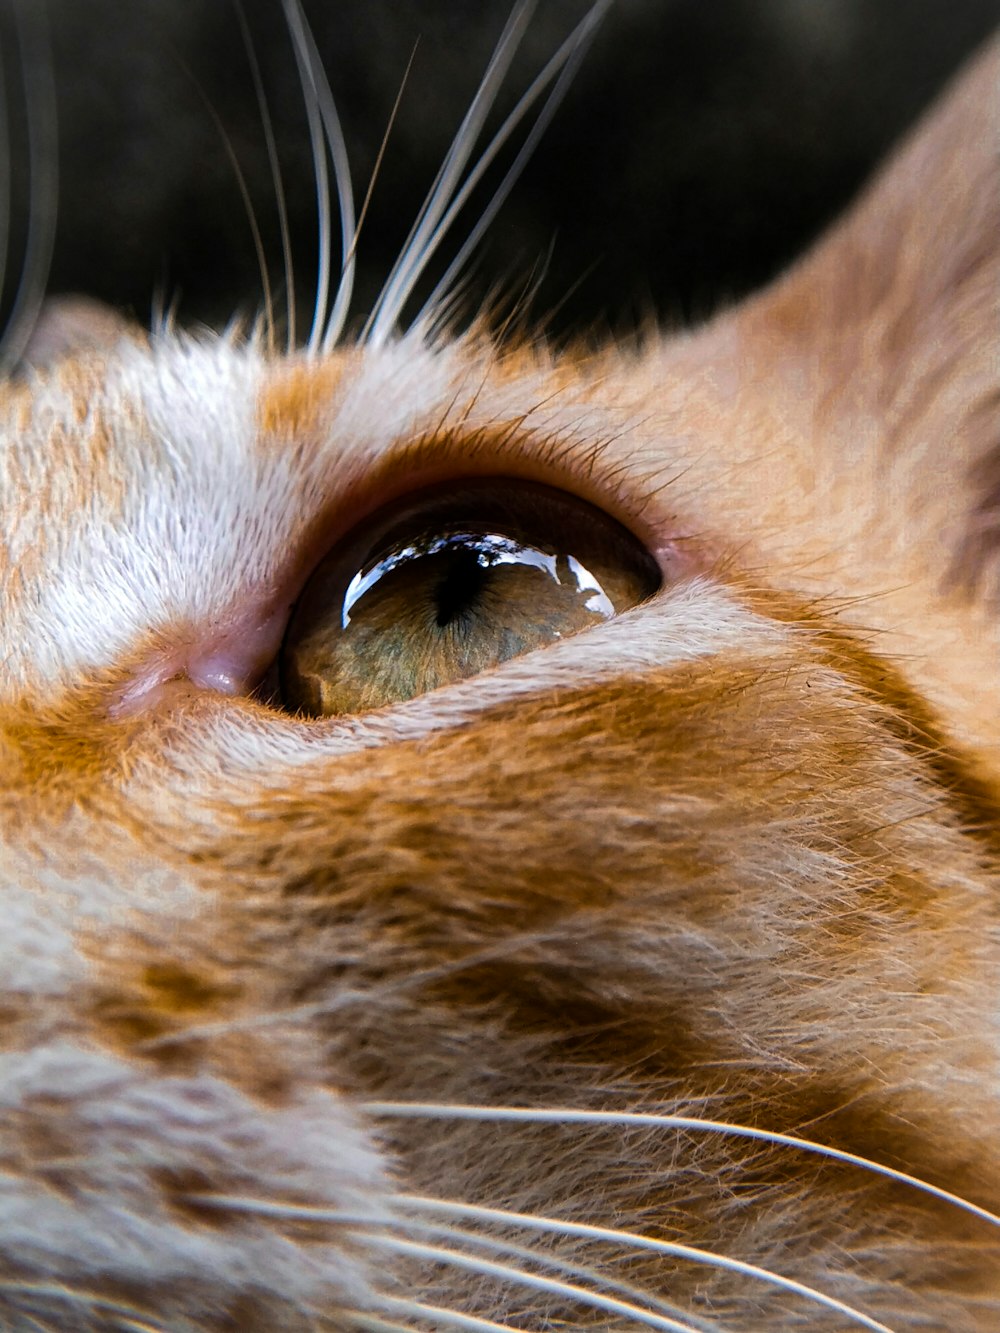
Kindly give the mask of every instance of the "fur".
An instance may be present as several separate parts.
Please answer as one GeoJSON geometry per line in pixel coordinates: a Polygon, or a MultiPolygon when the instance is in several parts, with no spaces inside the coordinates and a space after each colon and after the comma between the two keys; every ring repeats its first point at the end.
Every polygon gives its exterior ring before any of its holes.
{"type": "Polygon", "coordinates": [[[998,52],[995,46],[967,71],[846,220],[783,280],[690,336],[595,352],[412,332],[374,346],[278,355],[257,338],[111,332],[0,389],[2,676],[0,680],[0,1326],[11,1329],[295,1329],[632,1327],[629,1302],[670,1329],[924,1328],[985,1333],[1000,1326],[998,811],[1000,799],[1000,632],[996,615],[998,52]],[[660,564],[662,591],[608,623],[422,697],[366,715],[312,720],[287,714],[255,693],[305,578],[322,554],[375,510],[424,486],[477,475],[539,480],[594,502],[634,531],[660,564]],[[470,1119],[451,1105],[550,1111],[549,1119],[470,1119]],[[492,1251],[467,1238],[474,1206],[531,1216],[482,1221],[492,1251]],[[441,1215],[413,1195],[454,1201],[441,1215]],[[549,1275],[530,1286],[509,1269],[549,1275]]]}

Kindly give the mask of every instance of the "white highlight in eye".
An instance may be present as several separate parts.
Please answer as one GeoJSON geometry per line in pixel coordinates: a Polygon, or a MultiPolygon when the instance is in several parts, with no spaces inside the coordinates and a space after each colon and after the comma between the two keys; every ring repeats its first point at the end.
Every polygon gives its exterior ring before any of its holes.
{"type": "Polygon", "coordinates": [[[606,619],[612,618],[617,612],[597,579],[576,557],[552,555],[500,534],[452,532],[421,545],[408,544],[352,576],[345,593],[340,626],[345,630],[351,622],[351,610],[362,597],[383,578],[408,562],[422,557],[433,556],[452,549],[475,555],[478,564],[485,569],[501,565],[517,565],[534,567],[546,573],[558,586],[566,586],[570,575],[578,591],[591,593],[584,604],[587,610],[606,619]],[[568,577],[559,577],[559,559],[566,562],[568,577]]]}
{"type": "Polygon", "coordinates": [[[597,579],[573,556],[566,557],[570,571],[576,579],[577,586],[580,591],[592,590],[593,595],[587,599],[584,605],[587,610],[608,619],[615,615],[615,609],[597,579]]]}

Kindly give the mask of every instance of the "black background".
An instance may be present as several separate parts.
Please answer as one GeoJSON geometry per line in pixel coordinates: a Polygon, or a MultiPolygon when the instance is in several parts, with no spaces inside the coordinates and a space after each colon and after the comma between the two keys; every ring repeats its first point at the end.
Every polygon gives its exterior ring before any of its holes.
{"type": "MultiPolygon", "coordinates": [[[[490,232],[471,277],[470,306],[499,282],[514,292],[547,260],[533,312],[551,315],[551,330],[627,331],[655,316],[667,323],[698,319],[780,270],[846,203],[889,147],[996,20],[993,0],[617,0],[534,158],[490,232]]],[[[60,191],[50,289],[94,294],[148,321],[153,301],[175,302],[180,322],[217,324],[258,308],[261,290],[249,228],[231,164],[210,104],[245,172],[276,282],[281,283],[280,245],[262,129],[237,15],[229,0],[50,0],[47,7],[58,100],[60,191]]],[[[506,0],[304,0],[344,124],[357,196],[362,197],[413,44],[416,54],[360,244],[356,315],[373,301],[476,85],[509,10],[506,0]]],[[[303,301],[308,301],[314,276],[315,212],[310,153],[295,64],[278,0],[246,0],[245,8],[278,136],[303,301]]],[[[588,8],[577,0],[542,0],[500,101],[498,119],[588,8]]],[[[23,100],[8,0],[3,0],[3,50],[13,134],[10,155],[15,200],[25,193],[17,111],[23,100]]],[[[22,216],[15,207],[10,266],[16,271],[22,216]]]]}

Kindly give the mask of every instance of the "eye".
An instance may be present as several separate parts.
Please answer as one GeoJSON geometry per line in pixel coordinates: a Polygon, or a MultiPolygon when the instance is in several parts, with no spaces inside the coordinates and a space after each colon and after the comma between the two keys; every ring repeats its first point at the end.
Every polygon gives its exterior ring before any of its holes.
{"type": "Polygon", "coordinates": [[[512,479],[490,479],[465,482],[418,495],[373,517],[326,556],[308,581],[293,612],[278,661],[280,702],[285,708],[317,716],[369,711],[477,674],[510,659],[604,621],[653,595],[661,579],[653,558],[626,528],[593,506],[554,489],[512,479]]]}

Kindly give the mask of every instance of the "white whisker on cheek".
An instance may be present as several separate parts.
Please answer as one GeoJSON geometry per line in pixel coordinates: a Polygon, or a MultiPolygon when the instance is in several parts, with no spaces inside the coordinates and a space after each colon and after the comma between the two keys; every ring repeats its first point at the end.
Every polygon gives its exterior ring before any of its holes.
{"type": "MultiPolygon", "coordinates": [[[[374,1232],[370,1221],[330,1210],[237,1197],[197,1196],[190,1201],[207,1207],[279,1218],[307,1218],[347,1228],[365,1227],[364,1242],[391,1247],[395,1239],[421,1236],[448,1240],[495,1255],[510,1256],[578,1280],[574,1286],[563,1282],[534,1284],[535,1273],[499,1264],[475,1268],[475,1259],[453,1250],[412,1249],[414,1256],[447,1263],[454,1261],[461,1266],[467,1258],[472,1270],[567,1297],[612,1312],[623,1314],[634,1322],[679,1333],[722,1333],[718,1324],[705,1321],[658,1298],[655,1294],[587,1265],[571,1262],[545,1250],[536,1250],[464,1228],[429,1222],[407,1215],[422,1203],[437,1203],[442,1216],[448,1213],[447,1201],[423,1201],[402,1197],[397,1200],[404,1212],[394,1218],[392,1231],[374,1232]],[[601,1292],[627,1299],[604,1303],[601,1292]]],[[[468,1217],[516,1224],[519,1214],[494,1213],[469,1207],[468,1217]]]]}
{"type": "MultiPolygon", "coordinates": [[[[167,1326],[158,1322],[153,1314],[138,1309],[97,1292],[72,1289],[56,1283],[32,1282],[17,1282],[0,1279],[0,1290],[10,1299],[14,1310],[21,1304],[36,1307],[48,1305],[57,1311],[62,1307],[64,1321],[67,1307],[80,1307],[95,1316],[104,1316],[114,1321],[116,1327],[132,1329],[139,1333],[167,1333],[167,1326]]],[[[15,1317],[24,1319],[26,1324],[48,1329],[54,1329],[67,1326],[65,1322],[45,1323],[42,1314],[33,1314],[30,1309],[18,1311],[15,1317]]],[[[7,1325],[13,1328],[21,1325],[7,1325]]]]}
{"type": "Polygon", "coordinates": [[[726,1135],[802,1150],[836,1162],[842,1162],[902,1184],[971,1214],[994,1227],[1000,1228],[1000,1215],[973,1202],[907,1173],[852,1153],[800,1137],[755,1127],[691,1117],[640,1112],[635,1113],[594,1111],[576,1108],[546,1108],[467,1106],[429,1103],[368,1103],[363,1108],[365,1113],[377,1117],[429,1118],[557,1125],[612,1125],[624,1128],[649,1126],[726,1135]]]}
{"type": "MultiPolygon", "coordinates": [[[[464,1333],[513,1333],[514,1325],[500,1323],[490,1319],[470,1315],[421,1301],[385,1296],[382,1301],[387,1310],[419,1319],[432,1321],[436,1327],[445,1330],[460,1330],[464,1333]]],[[[361,1314],[361,1327],[377,1331],[386,1328],[395,1333],[397,1329],[407,1327],[393,1324],[386,1325],[383,1321],[361,1314]]]]}

